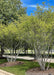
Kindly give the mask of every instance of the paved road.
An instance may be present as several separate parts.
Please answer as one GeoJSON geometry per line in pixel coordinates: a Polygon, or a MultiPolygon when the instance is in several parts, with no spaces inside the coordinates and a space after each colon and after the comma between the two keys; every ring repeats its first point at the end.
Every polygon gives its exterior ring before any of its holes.
{"type": "MultiPolygon", "coordinates": [[[[17,56],[16,58],[19,59],[31,60],[34,60],[34,57],[24,56],[17,56]]],[[[47,62],[54,63],[54,59],[52,58],[51,60],[50,58],[48,59],[45,58],[46,61],[47,59],[47,62]]],[[[7,55],[3,55],[3,57],[15,58],[16,57],[14,56],[7,55]]]]}
{"type": "MultiPolygon", "coordinates": [[[[34,57],[24,56],[16,56],[17,59],[21,59],[30,60],[34,60],[34,57]]],[[[2,56],[4,57],[15,58],[15,56],[5,55],[2,56]]]]}
{"type": "Polygon", "coordinates": [[[0,69],[0,75],[15,75],[8,72],[4,71],[0,69]]]}

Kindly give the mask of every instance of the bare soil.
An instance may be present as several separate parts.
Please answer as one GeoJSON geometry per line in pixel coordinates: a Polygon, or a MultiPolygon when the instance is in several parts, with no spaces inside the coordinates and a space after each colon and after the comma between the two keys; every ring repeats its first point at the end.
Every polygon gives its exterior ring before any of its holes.
{"type": "Polygon", "coordinates": [[[1,64],[0,63],[0,67],[6,67],[10,66],[21,65],[25,63],[21,61],[16,61],[14,62],[8,62],[1,64]]]}
{"type": "Polygon", "coordinates": [[[50,68],[49,70],[43,71],[39,68],[33,68],[28,70],[27,69],[26,75],[54,75],[54,68],[50,68]]]}

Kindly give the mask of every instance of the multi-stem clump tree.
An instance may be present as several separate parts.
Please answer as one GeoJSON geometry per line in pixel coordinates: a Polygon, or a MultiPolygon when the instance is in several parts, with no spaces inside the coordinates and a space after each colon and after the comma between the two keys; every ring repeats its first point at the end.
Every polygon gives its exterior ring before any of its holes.
{"type": "MultiPolygon", "coordinates": [[[[20,22],[20,19],[18,18],[24,14],[26,14],[26,8],[22,7],[22,4],[20,0],[0,0],[0,26],[3,25],[2,28],[0,28],[1,29],[1,32],[0,33],[2,32],[1,37],[0,37],[1,57],[3,54],[4,53],[5,42],[4,42],[6,39],[5,39],[6,37],[4,36],[4,33],[3,30],[5,30],[6,31],[4,27],[5,25],[7,26],[7,25],[9,25],[11,22],[14,22],[14,20],[17,20],[18,22],[20,22]],[[1,37],[2,37],[2,40],[1,40],[1,37]],[[2,41],[2,40],[4,40],[2,41]]],[[[14,27],[14,25],[13,26],[14,27]]],[[[6,33],[7,33],[8,31],[6,33]]],[[[8,34],[8,35],[10,35],[8,34]]],[[[15,43],[13,42],[13,43],[15,43]]]]}
{"type": "MultiPolygon", "coordinates": [[[[22,27],[22,29],[24,30],[22,34],[24,33],[24,38],[33,47],[33,49],[35,51],[36,59],[37,60],[42,70],[46,70],[46,69],[49,69],[49,65],[50,63],[48,63],[48,65],[47,68],[46,68],[46,63],[49,57],[50,50],[52,49],[52,46],[53,46],[53,29],[54,29],[53,20],[51,20],[50,22],[48,21],[49,20],[51,19],[51,17],[53,17],[54,16],[52,12],[50,12],[51,13],[51,16],[50,19],[47,19],[47,21],[45,20],[44,19],[42,20],[42,18],[40,18],[37,16],[34,17],[34,16],[30,16],[28,17],[28,16],[25,16],[24,21],[23,22],[21,22],[21,27],[22,27]],[[46,51],[47,51],[47,55],[46,55],[46,51]],[[52,15],[53,15],[53,16],[52,15]],[[53,29],[52,29],[53,28],[53,29]]],[[[48,14],[49,13],[49,11],[48,12],[46,12],[48,14]]],[[[43,15],[45,12],[43,12],[43,15]]],[[[50,15],[47,15],[50,16],[50,15]]],[[[51,61],[51,60],[49,62],[51,61]]],[[[45,16],[46,16],[46,15],[45,16]]],[[[44,17],[44,16],[43,16],[44,17]]],[[[52,53],[52,52],[51,52],[52,53]]]]}

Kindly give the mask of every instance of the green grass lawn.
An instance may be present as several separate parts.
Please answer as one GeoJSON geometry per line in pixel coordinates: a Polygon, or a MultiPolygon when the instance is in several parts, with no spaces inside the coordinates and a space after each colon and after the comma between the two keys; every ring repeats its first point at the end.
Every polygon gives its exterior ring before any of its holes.
{"type": "MultiPolygon", "coordinates": [[[[19,58],[19,60],[24,62],[25,64],[13,66],[11,67],[0,67],[0,69],[2,69],[8,72],[12,73],[16,75],[25,75],[25,72],[29,69],[35,67],[39,67],[39,64],[36,62],[29,61],[25,60],[20,60],[19,58]]],[[[0,64],[6,62],[6,60],[4,59],[0,59],[0,64]]],[[[51,62],[50,67],[54,67],[54,63],[53,65],[51,62]]],[[[17,61],[18,61],[18,60],[17,59],[17,61]]]]}

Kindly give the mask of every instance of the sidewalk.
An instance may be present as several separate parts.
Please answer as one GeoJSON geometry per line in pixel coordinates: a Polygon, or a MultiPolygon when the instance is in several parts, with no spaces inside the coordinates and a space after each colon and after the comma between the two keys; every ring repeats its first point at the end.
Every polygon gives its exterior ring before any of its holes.
{"type": "Polygon", "coordinates": [[[8,72],[4,71],[0,69],[0,75],[15,75],[8,72]]]}

